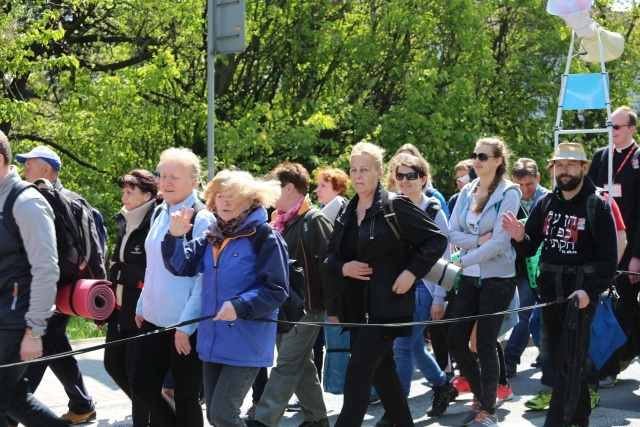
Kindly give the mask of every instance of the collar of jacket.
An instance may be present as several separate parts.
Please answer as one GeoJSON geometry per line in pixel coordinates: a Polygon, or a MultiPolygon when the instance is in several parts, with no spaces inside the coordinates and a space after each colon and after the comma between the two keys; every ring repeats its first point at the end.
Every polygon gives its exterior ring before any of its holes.
{"type": "MultiPolygon", "coordinates": [[[[375,216],[377,214],[382,210],[382,196],[383,192],[388,193],[388,190],[383,187],[379,182],[378,186],[374,194],[374,198],[371,207],[367,211],[367,213],[364,219],[375,216]]],[[[338,222],[344,225],[347,224],[353,212],[356,210],[359,199],[359,195],[356,193],[354,197],[349,201],[347,206],[343,214],[338,220],[338,222]]]]}

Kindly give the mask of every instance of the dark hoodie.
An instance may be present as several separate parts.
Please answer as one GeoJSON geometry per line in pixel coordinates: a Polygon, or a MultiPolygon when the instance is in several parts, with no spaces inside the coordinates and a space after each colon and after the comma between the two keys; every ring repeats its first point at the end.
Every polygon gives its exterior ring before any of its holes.
{"type": "MultiPolygon", "coordinates": [[[[520,242],[511,241],[518,254],[527,257],[534,255],[539,245],[544,244],[539,262],[565,266],[579,266],[592,265],[596,267],[594,273],[585,276],[582,288],[589,296],[591,302],[595,302],[598,295],[606,290],[612,282],[617,266],[617,238],[614,220],[608,205],[601,197],[597,198],[595,217],[596,224],[590,224],[587,218],[587,197],[595,192],[595,185],[589,177],[585,175],[582,188],[576,196],[569,200],[565,200],[561,192],[557,187],[538,201],[533,208],[525,227],[525,239],[520,242]]],[[[543,302],[556,300],[555,283],[555,273],[541,271],[540,292],[543,302]]],[[[572,293],[576,287],[574,274],[563,274],[564,298],[572,293]]]]}

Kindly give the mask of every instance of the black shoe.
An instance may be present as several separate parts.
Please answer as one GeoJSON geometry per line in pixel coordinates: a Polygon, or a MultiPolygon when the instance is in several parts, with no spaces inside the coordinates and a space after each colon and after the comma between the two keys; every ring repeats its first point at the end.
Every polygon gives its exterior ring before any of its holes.
{"type": "Polygon", "coordinates": [[[267,427],[266,425],[256,420],[245,420],[245,426],[248,427],[267,427]]]}
{"type": "Polygon", "coordinates": [[[327,418],[325,418],[320,420],[314,421],[306,421],[299,425],[298,427],[331,427],[327,418]]]}
{"type": "Polygon", "coordinates": [[[517,365],[509,363],[505,363],[505,366],[506,376],[509,378],[513,377],[517,375],[517,365]]]}
{"type": "Polygon", "coordinates": [[[541,357],[539,353],[534,362],[532,362],[530,366],[536,368],[540,367],[541,361],[541,357]]]}
{"type": "Polygon", "coordinates": [[[458,396],[458,392],[456,388],[450,383],[446,383],[440,387],[434,387],[434,394],[432,398],[432,404],[431,408],[427,412],[427,416],[439,416],[444,414],[450,402],[454,401],[458,396]]]}

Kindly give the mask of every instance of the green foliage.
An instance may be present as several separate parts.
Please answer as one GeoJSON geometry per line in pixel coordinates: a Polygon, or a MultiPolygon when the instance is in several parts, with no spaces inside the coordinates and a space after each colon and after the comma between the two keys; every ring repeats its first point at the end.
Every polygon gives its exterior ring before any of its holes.
{"type": "MultiPolygon", "coordinates": [[[[570,39],[570,30],[560,18],[549,15],[539,0],[456,0],[441,2],[422,0],[289,0],[247,0],[247,49],[242,53],[216,56],[215,79],[216,107],[215,152],[216,169],[234,166],[262,175],[283,160],[299,161],[311,171],[326,163],[347,169],[349,148],[364,138],[385,147],[390,154],[407,141],[419,147],[432,166],[434,185],[447,195],[454,193],[453,166],[470,152],[478,137],[496,135],[505,140],[517,157],[531,157],[542,164],[550,156],[559,89],[570,39]]],[[[82,194],[108,218],[120,208],[116,178],[136,167],[154,170],[161,151],[172,146],[187,146],[204,159],[207,153],[206,2],[191,0],[63,0],[56,2],[6,0],[0,18],[0,71],[4,88],[0,100],[0,128],[9,135],[15,152],[23,152],[44,143],[60,153],[63,161],[62,179],[66,186],[82,194]]],[[[592,13],[606,29],[624,34],[628,45],[622,58],[606,64],[610,75],[612,105],[639,106],[637,30],[640,9],[632,2],[629,10],[617,11],[609,0],[596,3],[592,13]]],[[[601,126],[605,117],[600,110],[563,115],[564,128],[601,126]]],[[[591,150],[604,144],[600,135],[575,136],[591,150]]],[[[599,64],[586,64],[576,59],[571,72],[599,72],[599,64]]],[[[116,224],[106,220],[113,238],[116,224]]]]}
{"type": "Polygon", "coordinates": [[[66,330],[71,340],[85,339],[89,338],[93,338],[106,337],[106,325],[104,331],[100,331],[97,327],[92,320],[85,319],[80,317],[72,316],[70,320],[66,330]]]}

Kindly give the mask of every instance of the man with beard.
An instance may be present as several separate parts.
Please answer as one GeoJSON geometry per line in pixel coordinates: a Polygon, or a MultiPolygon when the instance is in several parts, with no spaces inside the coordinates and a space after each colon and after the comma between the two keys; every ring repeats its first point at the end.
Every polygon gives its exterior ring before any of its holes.
{"type": "MultiPolygon", "coordinates": [[[[615,147],[610,151],[608,147],[598,149],[594,154],[588,175],[598,187],[607,188],[609,173],[608,163],[610,152],[612,156],[612,188],[609,192],[614,198],[620,208],[627,230],[628,245],[619,263],[619,269],[623,271],[640,272],[640,229],[638,225],[640,205],[640,164],[639,159],[640,151],[634,139],[637,125],[637,115],[631,108],[623,106],[612,112],[612,140],[615,147]]],[[[617,382],[617,375],[628,366],[633,359],[640,354],[640,306],[637,301],[640,290],[640,276],[631,276],[623,275],[616,279],[616,285],[620,298],[620,306],[613,311],[627,338],[627,342],[613,354],[600,370],[600,387],[613,387],[617,382]]]]}
{"type": "Polygon", "coordinates": [[[541,243],[539,291],[543,303],[558,302],[542,308],[543,323],[548,339],[548,349],[553,365],[555,382],[545,427],[567,425],[588,426],[591,411],[589,390],[583,370],[588,352],[590,329],[599,295],[609,287],[617,268],[617,242],[614,220],[609,207],[603,198],[595,194],[595,185],[585,174],[590,166],[582,145],[575,143],[561,143],[550,160],[555,164],[556,188],[535,204],[526,225],[519,222],[514,213],[509,212],[503,216],[502,226],[512,238],[511,242],[519,255],[526,257],[534,255],[541,243]],[[595,215],[588,214],[588,209],[595,209],[595,215]]]}

